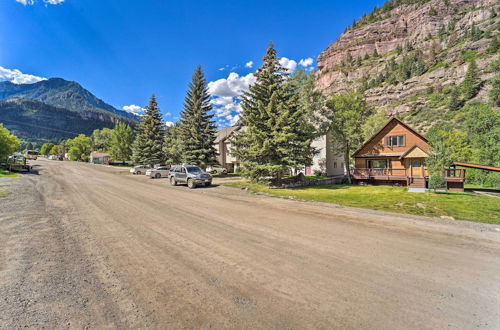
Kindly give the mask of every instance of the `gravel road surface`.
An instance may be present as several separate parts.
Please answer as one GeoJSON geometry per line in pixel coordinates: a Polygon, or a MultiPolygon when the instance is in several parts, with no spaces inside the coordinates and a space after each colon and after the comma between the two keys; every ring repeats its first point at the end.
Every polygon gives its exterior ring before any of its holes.
{"type": "Polygon", "coordinates": [[[221,186],[191,190],[184,186],[171,187],[166,179],[152,180],[143,176],[131,176],[127,170],[83,163],[40,160],[33,163],[37,172],[16,178],[0,178],[0,252],[0,329],[38,328],[57,329],[105,328],[202,329],[442,329],[500,329],[500,226],[419,217],[267,197],[221,186]]]}

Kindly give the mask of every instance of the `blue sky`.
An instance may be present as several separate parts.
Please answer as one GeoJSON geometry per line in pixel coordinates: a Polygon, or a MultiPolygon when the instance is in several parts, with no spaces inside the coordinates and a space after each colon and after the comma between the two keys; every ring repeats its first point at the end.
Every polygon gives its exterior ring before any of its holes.
{"type": "Polygon", "coordinates": [[[0,0],[0,79],[7,80],[29,81],[37,79],[29,76],[20,76],[20,72],[38,77],[60,77],[78,82],[102,99],[118,108],[135,109],[129,105],[145,106],[151,93],[156,93],[166,120],[176,121],[182,105],[187,85],[196,66],[201,63],[211,87],[217,112],[219,125],[224,126],[234,119],[238,109],[238,96],[252,81],[252,73],[261,63],[261,59],[268,44],[272,40],[280,56],[285,56],[284,63],[292,69],[302,67],[313,71],[318,54],[335,40],[352,21],[384,2],[375,0],[341,1],[324,0],[318,1],[219,1],[117,0],[0,0]]]}

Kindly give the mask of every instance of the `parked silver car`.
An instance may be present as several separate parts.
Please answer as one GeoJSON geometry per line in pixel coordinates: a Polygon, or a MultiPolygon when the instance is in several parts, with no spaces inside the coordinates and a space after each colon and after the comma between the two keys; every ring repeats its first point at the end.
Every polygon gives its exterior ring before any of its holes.
{"type": "Polygon", "coordinates": [[[130,173],[140,175],[145,174],[148,169],[150,169],[152,168],[146,165],[137,165],[139,166],[135,166],[130,169],[130,173]]]}
{"type": "Polygon", "coordinates": [[[146,176],[148,176],[151,178],[156,178],[169,177],[170,169],[170,167],[162,166],[152,169],[148,169],[146,172],[146,176]]]}
{"type": "Polygon", "coordinates": [[[191,190],[197,187],[197,185],[202,184],[206,187],[210,186],[212,182],[212,176],[208,173],[203,171],[200,167],[193,165],[177,165],[171,167],[169,177],[171,185],[175,186],[180,183],[186,183],[191,190]]]}
{"type": "Polygon", "coordinates": [[[221,166],[215,165],[216,166],[211,166],[207,167],[206,171],[211,174],[227,174],[227,169],[221,166]]]}

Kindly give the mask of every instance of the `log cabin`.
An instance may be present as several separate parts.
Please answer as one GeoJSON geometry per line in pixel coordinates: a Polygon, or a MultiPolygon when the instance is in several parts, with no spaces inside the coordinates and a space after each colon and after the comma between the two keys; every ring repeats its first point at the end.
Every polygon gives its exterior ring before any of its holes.
{"type": "MultiPolygon", "coordinates": [[[[406,186],[413,188],[428,188],[429,175],[426,166],[426,160],[429,156],[431,148],[426,138],[402,121],[394,117],[368,140],[353,154],[354,160],[354,168],[351,173],[354,182],[363,183],[406,186]]],[[[465,169],[444,169],[447,188],[451,190],[463,191],[465,175],[465,169]]]]}

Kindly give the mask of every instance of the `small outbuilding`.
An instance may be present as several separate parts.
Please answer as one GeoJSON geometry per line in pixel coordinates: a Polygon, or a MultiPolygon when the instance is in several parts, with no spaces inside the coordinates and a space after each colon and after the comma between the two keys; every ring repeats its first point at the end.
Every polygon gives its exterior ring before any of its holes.
{"type": "Polygon", "coordinates": [[[95,152],[91,152],[89,161],[90,163],[99,164],[109,164],[110,159],[110,155],[107,153],[95,152]]]}

